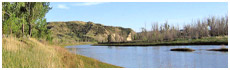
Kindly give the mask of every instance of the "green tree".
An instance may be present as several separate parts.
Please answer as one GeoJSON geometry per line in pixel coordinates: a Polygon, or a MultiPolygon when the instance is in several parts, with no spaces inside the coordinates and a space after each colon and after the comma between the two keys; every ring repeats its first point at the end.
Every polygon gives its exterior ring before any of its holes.
{"type": "MultiPolygon", "coordinates": [[[[3,30],[2,28],[3,34],[10,35],[8,34],[12,35],[12,34],[17,36],[18,37],[25,36],[23,35],[28,35],[32,37],[41,38],[48,38],[48,36],[51,36],[50,33],[51,33],[47,28],[47,23],[45,18],[44,18],[46,13],[51,9],[48,2],[4,2],[2,3],[3,9],[2,8],[3,24],[3,30]],[[34,36],[31,35],[33,34],[34,36]]],[[[50,37],[49,38],[49,39],[53,39],[50,37]]]]}
{"type": "Polygon", "coordinates": [[[32,36],[32,32],[33,26],[35,23],[36,22],[37,22],[43,18],[44,18],[45,14],[52,8],[49,7],[49,3],[45,2],[27,2],[26,4],[27,16],[27,20],[29,28],[29,35],[32,36]]]}

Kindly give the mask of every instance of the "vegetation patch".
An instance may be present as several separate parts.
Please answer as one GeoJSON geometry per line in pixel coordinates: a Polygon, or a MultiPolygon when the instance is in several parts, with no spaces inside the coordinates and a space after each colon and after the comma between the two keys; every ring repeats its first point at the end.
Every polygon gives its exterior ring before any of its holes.
{"type": "Polygon", "coordinates": [[[228,48],[221,48],[219,49],[210,49],[207,51],[217,51],[224,52],[228,52],[228,48]]]}
{"type": "Polygon", "coordinates": [[[196,51],[194,49],[186,48],[174,48],[169,51],[178,51],[189,52],[196,51]]]}

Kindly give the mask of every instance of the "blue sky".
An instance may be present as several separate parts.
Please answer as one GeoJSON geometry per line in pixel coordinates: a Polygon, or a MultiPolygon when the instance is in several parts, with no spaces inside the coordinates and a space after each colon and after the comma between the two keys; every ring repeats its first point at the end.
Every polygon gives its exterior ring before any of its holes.
{"type": "Polygon", "coordinates": [[[222,16],[226,16],[228,11],[228,6],[227,2],[51,2],[50,6],[53,8],[49,11],[46,16],[48,22],[55,21],[91,21],[97,23],[104,24],[102,25],[119,26],[129,28],[131,28],[137,32],[141,31],[141,27],[145,27],[145,23],[148,30],[152,29],[151,28],[151,24],[155,22],[157,22],[161,25],[162,24],[167,20],[170,25],[178,26],[182,26],[186,24],[190,24],[193,20],[202,19],[212,16],[220,17],[222,16]]]}

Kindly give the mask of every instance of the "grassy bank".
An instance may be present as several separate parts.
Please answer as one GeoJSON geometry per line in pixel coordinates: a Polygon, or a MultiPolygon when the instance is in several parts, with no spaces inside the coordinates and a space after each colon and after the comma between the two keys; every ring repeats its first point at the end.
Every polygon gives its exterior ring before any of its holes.
{"type": "Polygon", "coordinates": [[[216,37],[207,37],[199,39],[177,39],[176,41],[172,41],[156,42],[133,42],[125,43],[127,42],[119,43],[108,43],[94,44],[96,47],[96,45],[99,46],[163,46],[178,45],[228,45],[228,37],[226,36],[218,36],[216,37]]]}
{"type": "MultiPolygon", "coordinates": [[[[96,44],[96,42],[76,42],[72,43],[63,43],[57,44],[63,48],[66,48],[64,47],[68,46],[81,45],[92,44],[96,44]]],[[[54,45],[56,44],[51,44],[54,45]]]]}
{"type": "Polygon", "coordinates": [[[59,46],[42,43],[39,41],[33,38],[26,38],[22,39],[14,38],[10,37],[12,38],[2,38],[3,42],[2,47],[2,67],[5,68],[118,68],[118,66],[115,66],[110,64],[104,63],[94,59],[79,55],[74,54],[69,52],[65,49],[59,46]]]}

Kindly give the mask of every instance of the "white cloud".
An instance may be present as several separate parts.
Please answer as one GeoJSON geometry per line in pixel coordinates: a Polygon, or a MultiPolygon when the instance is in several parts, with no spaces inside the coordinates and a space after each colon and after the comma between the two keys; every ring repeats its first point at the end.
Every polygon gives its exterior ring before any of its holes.
{"type": "Polygon", "coordinates": [[[82,2],[84,3],[80,3],[72,4],[75,6],[86,6],[97,5],[105,3],[106,2],[82,2]]]}
{"type": "Polygon", "coordinates": [[[57,7],[61,9],[68,9],[70,8],[65,5],[63,4],[58,4],[57,7]]]}

